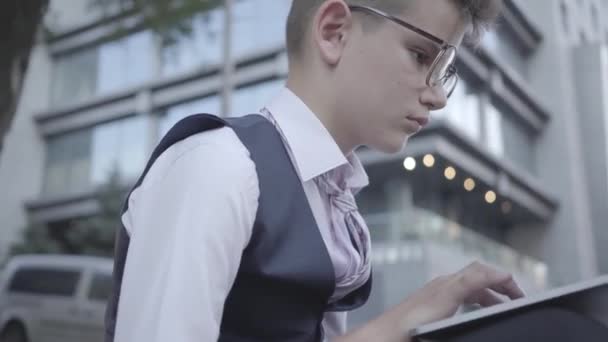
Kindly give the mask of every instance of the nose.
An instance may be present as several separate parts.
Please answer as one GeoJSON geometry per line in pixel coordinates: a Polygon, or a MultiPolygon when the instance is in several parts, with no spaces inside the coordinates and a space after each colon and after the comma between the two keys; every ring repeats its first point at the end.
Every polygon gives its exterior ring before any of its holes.
{"type": "Polygon", "coordinates": [[[435,110],[439,110],[443,108],[447,105],[447,95],[444,88],[440,85],[433,87],[426,87],[424,91],[421,93],[420,100],[421,104],[427,107],[431,111],[435,110]]]}

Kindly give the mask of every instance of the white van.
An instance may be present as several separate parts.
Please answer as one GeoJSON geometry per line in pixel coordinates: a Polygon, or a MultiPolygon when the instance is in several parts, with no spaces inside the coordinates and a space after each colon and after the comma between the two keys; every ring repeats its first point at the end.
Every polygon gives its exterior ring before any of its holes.
{"type": "Polygon", "coordinates": [[[102,342],[104,337],[104,315],[106,303],[111,287],[112,259],[84,256],[48,255],[25,255],[13,257],[0,274],[0,342],[102,342]]]}

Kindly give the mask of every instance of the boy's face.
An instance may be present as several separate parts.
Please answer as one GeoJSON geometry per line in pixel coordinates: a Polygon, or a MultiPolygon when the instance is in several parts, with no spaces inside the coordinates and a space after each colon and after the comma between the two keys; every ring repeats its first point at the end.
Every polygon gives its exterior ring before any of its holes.
{"type": "MultiPolygon", "coordinates": [[[[376,20],[382,21],[378,27],[373,29],[365,29],[361,25],[364,14],[359,11],[352,11],[352,22],[339,60],[334,67],[334,82],[339,119],[346,133],[359,144],[366,145],[379,150],[390,153],[399,151],[410,136],[418,132],[429,118],[429,112],[443,108],[447,101],[447,95],[442,86],[428,87],[426,80],[431,66],[439,50],[439,45],[419,34],[383,17],[374,15],[376,20]]],[[[407,7],[402,13],[388,13],[437,37],[454,46],[459,46],[469,26],[451,0],[409,0],[407,7]]]]}

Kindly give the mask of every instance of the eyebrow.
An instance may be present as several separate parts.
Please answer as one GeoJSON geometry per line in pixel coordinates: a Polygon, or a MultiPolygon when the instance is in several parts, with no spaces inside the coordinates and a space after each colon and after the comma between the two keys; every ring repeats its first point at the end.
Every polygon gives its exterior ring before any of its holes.
{"type": "Polygon", "coordinates": [[[441,52],[441,47],[428,40],[421,37],[413,36],[412,34],[411,38],[408,36],[407,40],[411,40],[415,44],[419,46],[425,50],[425,52],[429,53],[433,56],[430,57],[433,57],[441,52]]]}

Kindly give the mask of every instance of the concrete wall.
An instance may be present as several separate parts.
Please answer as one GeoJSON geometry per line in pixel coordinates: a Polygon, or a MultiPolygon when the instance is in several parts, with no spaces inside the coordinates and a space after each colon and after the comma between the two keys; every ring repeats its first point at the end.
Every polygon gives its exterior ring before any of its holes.
{"type": "Polygon", "coordinates": [[[529,227],[519,227],[510,232],[510,241],[528,254],[547,262],[551,271],[553,283],[558,285],[593,276],[597,273],[596,260],[593,245],[592,226],[588,199],[587,195],[589,186],[586,180],[579,124],[580,112],[576,104],[575,86],[571,79],[572,65],[570,54],[571,40],[563,29],[560,2],[555,1],[521,1],[522,9],[535,23],[544,35],[544,39],[538,50],[531,58],[529,81],[533,89],[548,108],[551,114],[549,125],[538,140],[537,151],[537,168],[539,177],[542,183],[555,192],[561,202],[554,220],[541,229],[529,229],[529,227]]]}
{"type": "Polygon", "coordinates": [[[101,17],[102,12],[100,7],[96,7],[92,5],[93,1],[89,0],[51,0],[49,3],[48,11],[44,21],[48,28],[54,32],[63,32],[89,23],[101,17]]]}
{"type": "Polygon", "coordinates": [[[608,250],[604,247],[608,246],[608,108],[608,45],[594,44],[586,44],[577,49],[573,49],[573,79],[576,85],[577,101],[577,106],[579,110],[580,134],[582,138],[583,155],[586,172],[585,176],[591,186],[588,195],[588,201],[591,211],[591,219],[594,232],[594,237],[598,260],[598,265],[600,273],[608,273],[608,250]]]}
{"type": "Polygon", "coordinates": [[[12,125],[7,134],[4,141],[4,148],[0,156],[0,261],[4,257],[11,242],[17,237],[19,230],[23,228],[26,223],[24,202],[37,197],[40,193],[44,167],[44,144],[34,122],[33,116],[48,107],[52,66],[44,45],[38,45],[33,48],[27,74],[24,81],[23,90],[12,125]]]}

